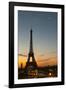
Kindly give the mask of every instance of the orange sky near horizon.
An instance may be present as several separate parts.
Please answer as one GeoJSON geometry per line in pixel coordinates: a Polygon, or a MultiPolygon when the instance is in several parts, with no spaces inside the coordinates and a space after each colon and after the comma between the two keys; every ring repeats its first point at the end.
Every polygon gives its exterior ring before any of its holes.
{"type": "MultiPolygon", "coordinates": [[[[43,55],[37,56],[36,54],[35,58],[36,62],[39,67],[42,67],[50,65],[50,66],[55,65],[57,65],[57,55],[53,54],[49,54],[47,55],[43,55]]],[[[25,66],[27,61],[27,59],[28,57],[24,55],[23,56],[19,55],[18,56],[18,67],[21,67],[21,63],[24,69],[25,66]]]]}

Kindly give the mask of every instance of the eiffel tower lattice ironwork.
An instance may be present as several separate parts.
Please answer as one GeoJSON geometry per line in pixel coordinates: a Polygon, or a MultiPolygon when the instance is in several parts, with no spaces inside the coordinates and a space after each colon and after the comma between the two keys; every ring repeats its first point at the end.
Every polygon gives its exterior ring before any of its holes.
{"type": "Polygon", "coordinates": [[[36,69],[37,68],[37,64],[34,56],[33,47],[33,41],[32,32],[33,32],[31,28],[30,33],[30,47],[28,57],[28,59],[26,63],[26,67],[25,68],[31,67],[29,68],[31,69],[36,69]]]}

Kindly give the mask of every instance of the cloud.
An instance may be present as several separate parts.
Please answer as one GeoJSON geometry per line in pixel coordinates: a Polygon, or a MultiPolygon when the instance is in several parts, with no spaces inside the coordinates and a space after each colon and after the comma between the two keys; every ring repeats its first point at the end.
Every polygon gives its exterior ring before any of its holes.
{"type": "Polygon", "coordinates": [[[20,56],[27,57],[27,55],[21,54],[17,54],[20,56]]]}

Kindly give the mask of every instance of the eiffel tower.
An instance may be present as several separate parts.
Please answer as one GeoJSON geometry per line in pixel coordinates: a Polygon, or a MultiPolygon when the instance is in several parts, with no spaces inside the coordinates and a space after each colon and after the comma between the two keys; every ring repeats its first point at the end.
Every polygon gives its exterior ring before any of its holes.
{"type": "Polygon", "coordinates": [[[36,69],[37,68],[37,64],[34,56],[33,47],[32,34],[33,30],[32,32],[32,28],[30,31],[30,48],[28,56],[28,59],[26,63],[26,67],[25,68],[29,70],[30,69],[36,69]]]}

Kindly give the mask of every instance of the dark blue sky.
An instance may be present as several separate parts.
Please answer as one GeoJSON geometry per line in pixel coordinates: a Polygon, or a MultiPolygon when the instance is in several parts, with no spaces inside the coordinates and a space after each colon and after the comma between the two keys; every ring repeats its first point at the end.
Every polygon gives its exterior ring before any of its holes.
{"type": "Polygon", "coordinates": [[[30,30],[32,27],[33,33],[33,45],[34,53],[37,53],[43,55],[41,54],[45,54],[45,52],[56,52],[57,50],[56,51],[57,47],[57,13],[55,12],[42,12],[38,11],[40,12],[35,11],[37,12],[33,11],[18,11],[18,42],[19,40],[18,45],[19,53],[24,54],[28,54],[29,50],[30,38],[30,30]]]}

